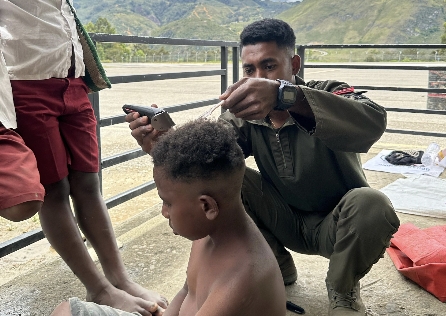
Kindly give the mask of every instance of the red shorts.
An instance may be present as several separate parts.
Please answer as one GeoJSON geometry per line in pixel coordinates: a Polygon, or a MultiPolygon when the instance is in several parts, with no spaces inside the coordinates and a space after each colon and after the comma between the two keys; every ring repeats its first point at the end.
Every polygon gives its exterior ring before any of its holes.
{"type": "Polygon", "coordinates": [[[99,169],[98,146],[96,131],[96,119],[87,93],[88,89],[81,78],[51,78],[44,80],[11,80],[12,89],[18,124],[17,132],[21,135],[27,146],[31,148],[36,157],[42,184],[46,185],[60,181],[69,174],[69,168],[76,171],[97,173],[99,169]]]}
{"type": "Polygon", "coordinates": [[[5,128],[0,122],[0,209],[5,209],[24,202],[36,200],[39,201],[44,201],[44,189],[40,182],[40,178],[34,154],[25,144],[21,137],[12,130],[5,128]]]}

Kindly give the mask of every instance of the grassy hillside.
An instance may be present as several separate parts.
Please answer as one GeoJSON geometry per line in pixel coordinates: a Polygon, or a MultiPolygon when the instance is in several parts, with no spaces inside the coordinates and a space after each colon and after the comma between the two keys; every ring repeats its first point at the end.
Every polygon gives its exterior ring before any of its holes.
{"type": "Polygon", "coordinates": [[[204,4],[199,4],[185,17],[181,19],[162,26],[153,33],[157,36],[165,37],[188,38],[195,38],[217,40],[238,40],[238,35],[246,24],[264,17],[273,17],[275,10],[268,11],[261,7],[257,6],[249,1],[245,1],[242,3],[234,3],[237,1],[228,1],[228,5],[218,1],[211,0],[204,4]]]}
{"type": "Polygon", "coordinates": [[[290,23],[296,32],[297,41],[304,44],[313,43],[337,44],[354,43],[439,43],[445,20],[445,10],[446,4],[444,0],[371,0],[367,1],[337,0],[335,6],[331,0],[305,0],[298,6],[290,9],[278,15],[278,17],[290,23]]]}
{"type": "Polygon", "coordinates": [[[280,3],[267,0],[175,0],[171,1],[159,0],[131,0],[127,1],[117,0],[97,0],[93,3],[89,0],[75,0],[74,4],[81,20],[85,23],[96,21],[98,17],[106,17],[116,28],[118,33],[137,35],[178,37],[208,39],[227,39],[236,40],[237,36],[231,26],[234,23],[251,21],[263,17],[276,15],[298,4],[299,3],[280,3]]]}
{"type": "Polygon", "coordinates": [[[265,0],[124,0],[73,0],[79,16],[84,23],[95,20],[99,17],[106,17],[120,34],[124,34],[184,38],[223,40],[238,40],[238,35],[246,24],[264,17],[277,17],[290,23],[296,33],[298,43],[306,44],[311,43],[339,44],[356,43],[439,43],[443,30],[443,24],[446,20],[446,0],[304,0],[300,2],[276,2],[265,0]]]}

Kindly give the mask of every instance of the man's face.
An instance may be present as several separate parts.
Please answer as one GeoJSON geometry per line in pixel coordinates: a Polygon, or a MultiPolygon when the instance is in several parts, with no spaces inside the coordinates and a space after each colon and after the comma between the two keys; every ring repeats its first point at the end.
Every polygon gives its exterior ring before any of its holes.
{"type": "Polygon", "coordinates": [[[262,42],[252,45],[242,46],[241,57],[244,77],[259,78],[264,78],[273,80],[282,79],[292,81],[293,75],[295,73],[293,69],[293,61],[294,57],[291,56],[286,48],[279,48],[275,41],[269,42],[262,42]]]}

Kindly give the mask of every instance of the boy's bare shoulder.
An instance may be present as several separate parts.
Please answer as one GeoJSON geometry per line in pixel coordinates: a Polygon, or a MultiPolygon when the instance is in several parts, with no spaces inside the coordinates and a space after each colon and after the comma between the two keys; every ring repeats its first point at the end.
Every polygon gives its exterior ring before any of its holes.
{"type": "MultiPolygon", "coordinates": [[[[286,312],[286,296],[282,278],[277,262],[262,235],[260,239],[255,234],[249,238],[235,242],[227,250],[214,252],[207,262],[205,253],[206,240],[194,241],[193,250],[191,254],[191,260],[188,272],[192,272],[188,277],[188,283],[190,276],[193,282],[200,278],[200,284],[207,283],[207,295],[197,315],[216,316],[231,315],[231,314],[248,316],[255,315],[269,315],[284,316],[286,312]]],[[[201,294],[197,291],[197,298],[201,294]]]]}

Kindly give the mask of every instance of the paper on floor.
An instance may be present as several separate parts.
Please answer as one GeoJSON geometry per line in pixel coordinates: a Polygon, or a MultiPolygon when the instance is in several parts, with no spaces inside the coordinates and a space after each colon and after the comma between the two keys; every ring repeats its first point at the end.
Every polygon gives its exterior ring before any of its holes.
{"type": "Polygon", "coordinates": [[[429,168],[422,165],[410,165],[412,166],[396,165],[391,164],[384,158],[393,151],[391,150],[382,150],[379,154],[363,164],[363,169],[375,171],[379,171],[391,173],[412,174],[424,174],[429,175],[434,177],[438,177],[444,171],[444,167],[439,166],[435,165],[429,168]]]}
{"type": "Polygon", "coordinates": [[[423,175],[408,175],[407,178],[402,178],[397,180],[381,189],[380,191],[387,195],[391,201],[396,211],[403,213],[418,215],[441,218],[446,218],[446,181],[441,179],[423,175]]]}

